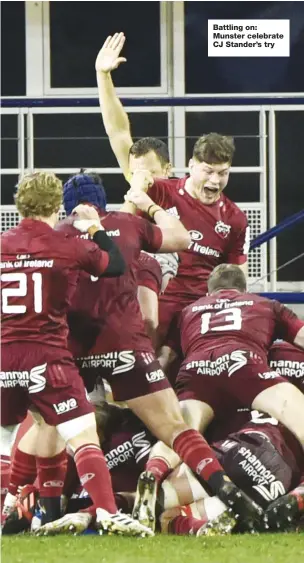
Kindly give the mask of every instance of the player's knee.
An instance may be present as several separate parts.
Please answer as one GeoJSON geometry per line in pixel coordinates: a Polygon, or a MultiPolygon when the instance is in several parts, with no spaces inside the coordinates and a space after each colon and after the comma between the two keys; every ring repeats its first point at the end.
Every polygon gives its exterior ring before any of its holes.
{"type": "Polygon", "coordinates": [[[94,413],[89,413],[74,419],[70,420],[60,424],[56,427],[59,434],[65,443],[69,444],[72,448],[76,445],[78,447],[84,443],[88,442],[99,444],[97,433],[95,417],[94,413]]]}

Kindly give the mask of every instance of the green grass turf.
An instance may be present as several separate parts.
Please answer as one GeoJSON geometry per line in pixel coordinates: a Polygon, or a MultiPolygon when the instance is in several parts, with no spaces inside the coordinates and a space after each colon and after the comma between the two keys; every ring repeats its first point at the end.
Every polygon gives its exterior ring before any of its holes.
{"type": "Polygon", "coordinates": [[[299,563],[304,562],[304,533],[299,534],[282,534],[258,536],[249,535],[203,538],[163,536],[147,539],[90,536],[80,537],[59,536],[51,538],[39,538],[24,536],[2,537],[2,563],[174,563],[299,563]]]}

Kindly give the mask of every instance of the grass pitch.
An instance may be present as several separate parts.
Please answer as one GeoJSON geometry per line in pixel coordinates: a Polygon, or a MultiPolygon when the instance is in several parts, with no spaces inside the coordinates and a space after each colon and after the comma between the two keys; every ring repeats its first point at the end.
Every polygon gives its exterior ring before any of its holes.
{"type": "Polygon", "coordinates": [[[299,534],[284,534],[253,536],[248,535],[204,538],[200,538],[169,536],[158,536],[148,539],[135,539],[131,538],[88,536],[79,537],[61,536],[46,538],[37,538],[28,536],[2,537],[2,563],[174,563],[301,563],[304,559],[304,533],[299,534]]]}

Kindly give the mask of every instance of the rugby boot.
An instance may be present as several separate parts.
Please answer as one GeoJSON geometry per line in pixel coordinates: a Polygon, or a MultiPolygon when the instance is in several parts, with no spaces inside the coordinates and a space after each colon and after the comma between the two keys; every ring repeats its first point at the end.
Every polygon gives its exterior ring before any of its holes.
{"type": "Polygon", "coordinates": [[[289,493],[277,499],[270,504],[266,511],[266,514],[268,518],[269,529],[272,531],[287,531],[295,528],[296,525],[299,524],[301,518],[304,514],[304,484],[289,493]]]}
{"type": "Polygon", "coordinates": [[[140,476],[138,482],[132,515],[132,517],[146,527],[147,527],[154,532],[156,525],[156,504],[158,488],[158,485],[154,475],[150,471],[145,471],[140,476]]]}
{"type": "Polygon", "coordinates": [[[141,524],[140,522],[121,512],[117,512],[116,514],[112,514],[101,508],[97,508],[96,513],[96,522],[95,526],[100,535],[117,535],[122,536],[143,537],[154,536],[154,532],[149,528],[141,524]]]}
{"type": "Polygon", "coordinates": [[[230,509],[230,513],[234,516],[237,524],[237,528],[238,532],[248,532],[252,533],[260,531],[265,531],[265,527],[267,524],[263,509],[253,501],[244,493],[239,489],[230,481],[226,481],[218,491],[218,496],[226,506],[230,509]]]}

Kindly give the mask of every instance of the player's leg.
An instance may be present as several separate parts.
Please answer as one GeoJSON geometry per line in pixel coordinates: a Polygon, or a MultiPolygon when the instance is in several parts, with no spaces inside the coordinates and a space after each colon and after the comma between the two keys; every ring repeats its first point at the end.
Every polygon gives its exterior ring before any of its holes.
{"type": "MultiPolygon", "coordinates": [[[[153,447],[150,454],[148,462],[146,466],[147,471],[151,471],[155,476],[159,475],[159,481],[163,481],[170,472],[182,462],[179,455],[163,441],[158,441],[153,447]]],[[[202,433],[213,419],[213,410],[205,403],[191,399],[179,402],[184,420],[189,427],[202,433]]],[[[158,437],[163,435],[163,421],[160,415],[157,420],[151,421],[149,416],[150,429],[154,435],[158,437]]],[[[173,422],[173,427],[167,427],[168,433],[165,440],[171,440],[172,433],[174,429],[175,422],[173,422]]],[[[140,418],[145,417],[145,413],[143,412],[136,415],[140,418]]],[[[165,419],[168,417],[165,412],[165,419]]],[[[185,501],[181,504],[187,504],[185,501]]],[[[135,404],[135,409],[138,408],[135,404]]]]}
{"type": "MultiPolygon", "coordinates": [[[[12,358],[14,358],[14,369],[18,374],[19,366],[18,349],[3,345],[1,349],[2,355],[1,359],[2,363],[1,367],[3,376],[1,390],[1,427],[0,444],[1,466],[4,470],[9,484],[9,480],[11,457],[13,446],[15,442],[20,425],[26,418],[29,402],[26,388],[20,387],[15,381],[11,382],[12,372],[12,358]]],[[[16,504],[16,495],[8,492],[3,500],[2,521],[13,511],[16,504]]]]}
{"type": "MultiPolygon", "coordinates": [[[[66,354],[59,362],[50,361],[47,368],[45,388],[33,395],[32,400],[34,405],[42,415],[45,421],[51,426],[55,426],[60,436],[65,443],[74,453],[74,458],[79,478],[92,500],[97,516],[97,524],[102,532],[110,531],[114,533],[121,533],[125,535],[150,535],[150,530],[147,530],[137,522],[126,516],[118,513],[111,482],[111,479],[103,453],[100,448],[95,419],[94,410],[86,395],[84,386],[76,368],[71,359],[70,355],[66,354]]],[[[40,528],[38,533],[42,535],[48,532],[55,527],[50,523],[40,528]]]]}
{"type": "Polygon", "coordinates": [[[304,394],[292,384],[280,378],[281,382],[278,383],[268,388],[263,389],[254,399],[252,403],[253,408],[270,414],[270,415],[278,420],[294,434],[304,448],[304,394]]]}
{"type": "MultiPolygon", "coordinates": [[[[234,512],[242,516],[246,516],[249,527],[254,527],[255,521],[259,520],[261,513],[257,506],[251,503],[231,482],[225,473],[208,444],[198,431],[190,428],[184,421],[181,412],[178,401],[173,390],[171,388],[127,401],[128,405],[152,432],[174,450],[179,457],[189,466],[224,503],[229,505],[234,512]]],[[[152,526],[155,526],[154,512],[157,490],[156,484],[161,482],[163,476],[169,469],[168,464],[160,459],[155,470],[142,475],[139,481],[136,500],[133,514],[147,525],[150,521],[152,526]],[[148,506],[149,510],[143,510],[148,506]]],[[[211,407],[208,413],[211,419],[211,407]]]]}
{"type": "MultiPolygon", "coordinates": [[[[6,425],[1,425],[0,443],[1,465],[1,472],[3,469],[8,478],[7,481],[7,485],[9,486],[10,475],[10,471],[9,469],[12,449],[15,441],[20,424],[16,424],[6,425]]],[[[14,510],[16,503],[16,495],[12,494],[8,491],[3,501],[2,516],[2,521],[14,510]]],[[[1,481],[1,487],[3,484],[1,481]]],[[[3,419],[1,414],[2,421],[3,419]]]]}

